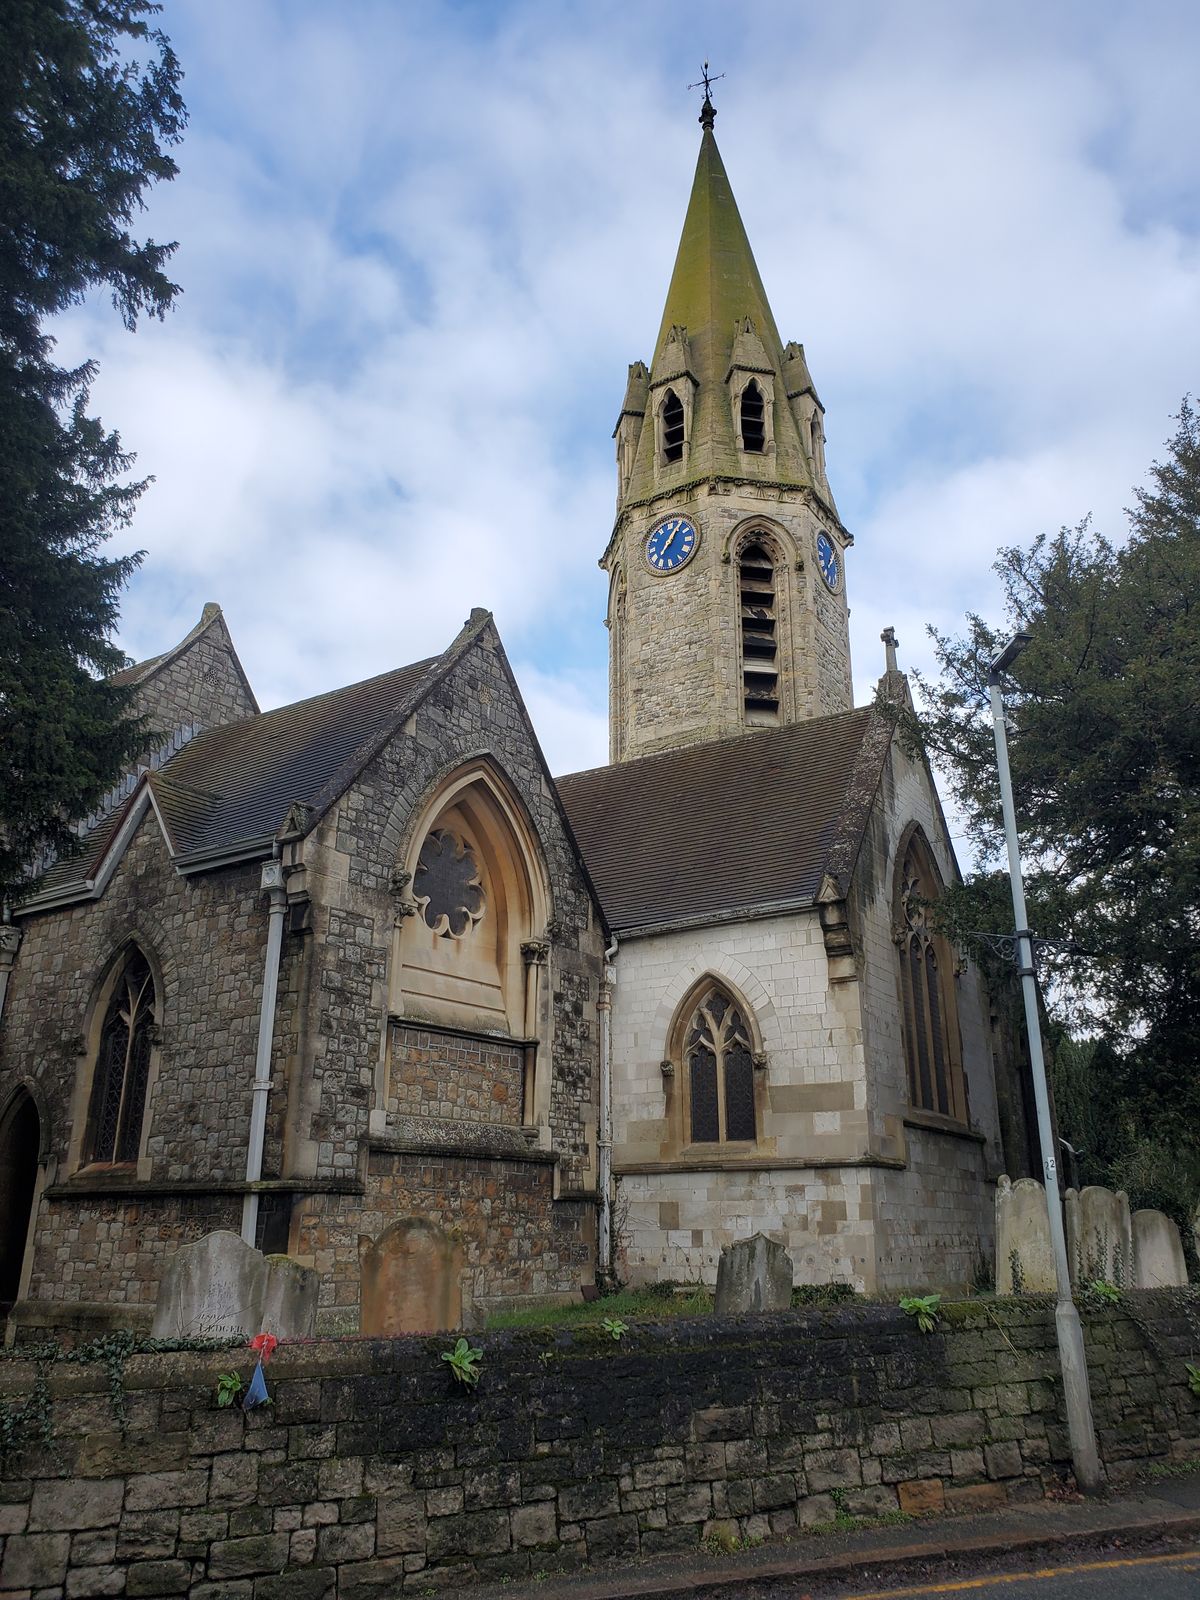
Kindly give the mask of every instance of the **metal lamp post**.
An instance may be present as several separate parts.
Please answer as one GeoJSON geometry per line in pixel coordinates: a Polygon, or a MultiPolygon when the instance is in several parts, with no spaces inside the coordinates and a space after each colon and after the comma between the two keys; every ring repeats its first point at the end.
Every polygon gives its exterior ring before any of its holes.
{"type": "Polygon", "coordinates": [[[1082,1327],[1072,1294],[1038,1009],[1032,937],[1028,927],[1000,683],[1001,676],[1031,640],[1030,633],[1019,632],[989,665],[988,679],[1015,920],[1018,968],[1021,979],[1043,1165],[1046,1198],[1057,1285],[1056,1330],[1074,1472],[1081,1490],[1094,1491],[1102,1484],[1102,1473],[1096,1444],[1082,1327]]]}

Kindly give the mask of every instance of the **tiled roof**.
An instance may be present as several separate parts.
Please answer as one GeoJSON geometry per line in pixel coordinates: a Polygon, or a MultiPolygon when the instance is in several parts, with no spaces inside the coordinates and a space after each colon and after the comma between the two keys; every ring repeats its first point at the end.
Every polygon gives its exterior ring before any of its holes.
{"type": "Polygon", "coordinates": [[[557,786],[610,926],[618,932],[735,915],[780,904],[812,903],[833,858],[850,868],[878,781],[887,735],[881,720],[868,708],[676,750],[558,778],[557,786]]]}

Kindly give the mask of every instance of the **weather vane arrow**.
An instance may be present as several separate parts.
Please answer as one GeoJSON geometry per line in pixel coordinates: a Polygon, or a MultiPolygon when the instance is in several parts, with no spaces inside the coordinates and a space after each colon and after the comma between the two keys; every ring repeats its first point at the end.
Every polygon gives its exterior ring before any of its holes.
{"type": "Polygon", "coordinates": [[[699,119],[702,125],[707,129],[712,128],[716,113],[711,100],[711,84],[723,78],[725,74],[710,75],[708,59],[703,62],[702,77],[698,82],[688,85],[689,91],[702,86],[704,90],[704,99],[699,119]]]}

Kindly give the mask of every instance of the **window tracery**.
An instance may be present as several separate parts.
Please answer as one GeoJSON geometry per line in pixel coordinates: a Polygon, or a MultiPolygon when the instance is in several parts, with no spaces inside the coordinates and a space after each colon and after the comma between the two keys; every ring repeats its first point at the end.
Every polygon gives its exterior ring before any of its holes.
{"type": "Polygon", "coordinates": [[[939,897],[941,887],[921,833],[914,831],[903,854],[898,877],[898,940],[905,1048],[910,1104],[918,1108],[965,1120],[965,1103],[954,1001],[952,956],[944,938],[938,933],[929,915],[929,905],[939,897]]]}
{"type": "Polygon", "coordinates": [[[483,917],[486,901],[481,879],[481,870],[472,846],[463,838],[447,830],[435,829],[429,832],[421,847],[413,879],[413,892],[427,926],[442,937],[460,939],[469,933],[483,917]]]}
{"type": "Polygon", "coordinates": [[[136,946],[130,952],[113,989],[101,1029],[92,1087],[84,1160],[89,1163],[130,1164],[138,1161],[155,1030],[155,985],[149,963],[136,946]]]}
{"type": "Polygon", "coordinates": [[[740,1009],[720,986],[709,987],[694,1010],[683,1034],[683,1052],[688,1084],[691,1143],[753,1142],[756,1138],[754,1091],[754,1048],[748,1024],[740,1009]]]}

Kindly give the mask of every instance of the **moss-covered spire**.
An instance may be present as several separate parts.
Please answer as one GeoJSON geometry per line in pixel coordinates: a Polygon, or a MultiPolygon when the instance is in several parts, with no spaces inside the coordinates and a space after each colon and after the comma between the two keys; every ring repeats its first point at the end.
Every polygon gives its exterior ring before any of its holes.
{"type": "Polygon", "coordinates": [[[811,487],[815,476],[788,400],[783,347],[713,132],[714,109],[706,96],[700,119],[703,131],[695,175],[651,368],[646,425],[642,430],[634,470],[624,498],[626,504],[658,494],[672,485],[714,475],[811,487]],[[772,449],[756,456],[739,447],[730,379],[741,367],[747,347],[759,352],[752,368],[768,376],[774,397],[772,449]],[[666,470],[654,457],[659,446],[652,420],[666,386],[680,378],[691,396],[679,395],[690,408],[687,451],[682,462],[666,470]]]}

